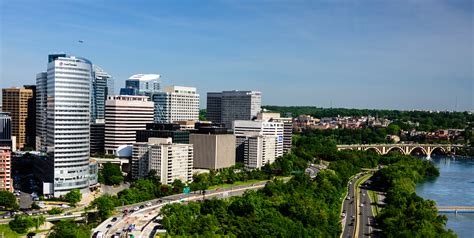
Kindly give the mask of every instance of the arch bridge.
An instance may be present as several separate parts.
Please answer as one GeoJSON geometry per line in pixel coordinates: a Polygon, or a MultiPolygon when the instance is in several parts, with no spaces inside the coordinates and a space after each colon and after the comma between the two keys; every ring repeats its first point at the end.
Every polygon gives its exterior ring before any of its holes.
{"type": "Polygon", "coordinates": [[[460,147],[460,145],[444,144],[355,144],[353,145],[337,145],[337,150],[360,150],[364,151],[371,150],[381,155],[387,154],[392,151],[397,151],[403,154],[408,155],[419,154],[424,155],[428,158],[430,158],[432,153],[436,151],[441,152],[445,154],[455,153],[455,148],[460,147]]]}

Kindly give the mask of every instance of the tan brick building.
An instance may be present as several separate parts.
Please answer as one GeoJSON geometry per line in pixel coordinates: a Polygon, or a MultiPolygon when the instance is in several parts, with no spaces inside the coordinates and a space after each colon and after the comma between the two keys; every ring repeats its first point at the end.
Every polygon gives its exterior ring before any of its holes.
{"type": "Polygon", "coordinates": [[[3,88],[2,91],[2,112],[9,112],[12,120],[12,136],[16,136],[16,149],[23,149],[25,145],[26,141],[26,135],[27,125],[26,125],[28,114],[28,102],[33,99],[33,89],[17,88],[3,88]]]}

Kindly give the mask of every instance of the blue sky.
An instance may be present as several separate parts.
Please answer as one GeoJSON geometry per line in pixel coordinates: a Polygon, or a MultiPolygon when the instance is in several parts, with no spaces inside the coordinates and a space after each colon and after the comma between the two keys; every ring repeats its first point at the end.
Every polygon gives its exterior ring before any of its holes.
{"type": "Polygon", "coordinates": [[[448,0],[444,1],[416,0],[380,1],[343,0],[327,1],[170,1],[21,1],[0,1],[1,39],[0,87],[18,86],[34,83],[35,74],[46,69],[47,53],[62,52],[86,57],[114,76],[116,89],[123,86],[125,79],[136,73],[160,73],[165,85],[195,86],[201,94],[201,106],[205,107],[205,92],[237,89],[263,91],[263,105],[310,105],[328,107],[449,110],[474,110],[473,1],[448,0]]]}

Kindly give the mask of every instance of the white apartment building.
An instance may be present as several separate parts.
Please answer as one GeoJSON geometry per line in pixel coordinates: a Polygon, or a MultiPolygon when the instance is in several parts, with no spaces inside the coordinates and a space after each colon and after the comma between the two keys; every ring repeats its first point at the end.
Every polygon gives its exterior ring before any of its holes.
{"type": "MultiPolygon", "coordinates": [[[[276,143],[275,152],[275,156],[278,157],[283,155],[283,140],[284,128],[282,122],[273,122],[259,121],[239,120],[235,120],[234,123],[234,134],[236,137],[249,136],[262,135],[271,136],[275,136],[276,143]]],[[[239,140],[237,143],[239,144],[239,140]]]]}
{"type": "Polygon", "coordinates": [[[153,95],[153,100],[155,104],[155,122],[165,122],[169,123],[173,122],[194,120],[195,121],[199,120],[199,95],[194,87],[169,86],[164,88],[163,92],[158,92],[153,95]]]}
{"type": "Polygon", "coordinates": [[[284,132],[283,135],[283,153],[288,153],[291,151],[292,145],[293,122],[293,118],[282,118],[280,114],[281,113],[265,112],[259,112],[257,116],[257,120],[267,121],[268,122],[279,122],[283,123],[284,132]]]}
{"type": "Polygon", "coordinates": [[[252,169],[256,168],[260,168],[266,164],[270,164],[274,162],[276,158],[275,150],[276,146],[276,136],[262,135],[250,136],[246,138],[244,148],[244,164],[246,168],[252,169]]]}
{"type": "Polygon", "coordinates": [[[173,144],[171,138],[150,138],[148,142],[136,143],[133,145],[132,168],[132,178],[138,178],[146,176],[150,170],[155,170],[162,184],[171,184],[176,178],[184,182],[188,182],[192,181],[193,155],[193,145],[189,144],[173,144]]]}
{"type": "Polygon", "coordinates": [[[105,141],[104,145],[106,154],[115,154],[119,146],[126,145],[131,145],[136,142],[136,130],[145,130],[148,123],[153,123],[154,109],[153,102],[149,101],[147,96],[139,96],[121,95],[119,96],[109,96],[106,102],[105,115],[105,141]]]}
{"type": "Polygon", "coordinates": [[[52,175],[44,175],[51,178],[52,182],[44,185],[44,193],[59,196],[65,194],[73,189],[86,190],[89,186],[90,172],[89,168],[90,112],[90,86],[92,79],[92,63],[87,59],[61,54],[50,55],[46,74],[42,73],[37,75],[38,115],[38,128],[39,146],[42,151],[47,153],[47,158],[53,166],[50,171],[52,175]]]}

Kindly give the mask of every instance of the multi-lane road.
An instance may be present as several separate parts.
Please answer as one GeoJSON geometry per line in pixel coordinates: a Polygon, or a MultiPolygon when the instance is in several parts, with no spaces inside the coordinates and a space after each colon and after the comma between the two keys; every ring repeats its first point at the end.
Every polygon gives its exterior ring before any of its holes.
{"type": "MultiPolygon", "coordinates": [[[[205,194],[192,193],[190,194],[182,194],[174,195],[151,201],[144,202],[145,207],[129,214],[120,214],[106,220],[93,230],[93,234],[97,234],[99,232],[105,236],[103,237],[110,237],[116,233],[119,237],[128,237],[131,233],[135,238],[144,237],[153,237],[155,230],[156,223],[152,222],[159,214],[160,210],[164,205],[172,203],[194,201],[215,197],[226,198],[224,197],[239,196],[248,190],[254,190],[263,188],[268,181],[263,181],[252,184],[237,186],[227,188],[212,190],[206,190],[205,194]],[[132,223],[136,228],[131,231],[125,231],[132,223]]],[[[126,209],[129,210],[140,206],[142,204],[136,204],[132,206],[125,206],[120,208],[122,211],[126,209]]],[[[283,181],[288,181],[290,178],[284,178],[283,181]]]]}
{"type": "Polygon", "coordinates": [[[370,197],[366,188],[362,185],[361,187],[360,185],[360,209],[359,222],[359,236],[357,237],[370,237],[373,235],[372,233],[374,222],[374,218],[372,210],[371,201],[370,197]]]}
{"type": "Polygon", "coordinates": [[[370,196],[364,186],[357,187],[360,181],[364,179],[364,174],[358,174],[351,179],[348,184],[348,192],[343,203],[342,221],[343,231],[341,236],[342,238],[365,237],[371,237],[374,223],[374,217],[372,211],[370,196]]]}
{"type": "Polygon", "coordinates": [[[355,190],[356,190],[355,186],[356,182],[359,177],[355,176],[348,184],[348,191],[347,195],[344,199],[343,203],[342,220],[343,230],[342,237],[344,238],[353,237],[355,232],[355,227],[357,216],[357,205],[355,201],[355,190]]]}

